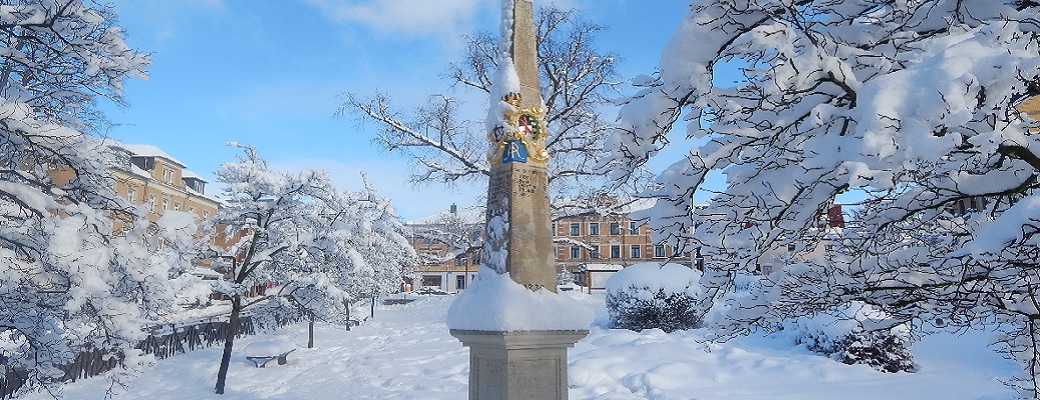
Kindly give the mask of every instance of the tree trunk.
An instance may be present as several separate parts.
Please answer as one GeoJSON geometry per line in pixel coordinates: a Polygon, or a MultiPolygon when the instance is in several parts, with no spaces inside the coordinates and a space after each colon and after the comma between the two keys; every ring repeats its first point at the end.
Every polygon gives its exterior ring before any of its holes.
{"type": "Polygon", "coordinates": [[[370,313],[370,317],[374,319],[374,310],[375,306],[376,298],[374,295],[371,299],[370,313]]]}
{"type": "Polygon", "coordinates": [[[215,390],[216,394],[224,394],[225,385],[231,357],[233,349],[234,340],[237,333],[242,305],[241,295],[236,294],[232,299],[232,308],[226,333],[223,354],[218,372],[215,390]]]}
{"type": "Polygon", "coordinates": [[[308,328],[308,341],[307,348],[313,348],[314,346],[314,317],[312,314],[309,319],[308,328]]]}
{"type": "Polygon", "coordinates": [[[349,300],[344,300],[345,309],[346,317],[346,330],[349,331],[351,330],[350,309],[351,304],[349,300]]]}

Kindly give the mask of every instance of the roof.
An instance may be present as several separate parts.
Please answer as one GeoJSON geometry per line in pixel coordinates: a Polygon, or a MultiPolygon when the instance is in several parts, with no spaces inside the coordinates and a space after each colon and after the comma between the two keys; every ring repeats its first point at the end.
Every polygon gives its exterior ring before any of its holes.
{"type": "Polygon", "coordinates": [[[203,178],[199,175],[195,173],[192,171],[186,169],[182,169],[181,176],[182,174],[182,179],[192,179],[199,180],[203,182],[208,182],[203,178]]]}
{"type": "Polygon", "coordinates": [[[599,272],[619,271],[624,268],[624,265],[614,264],[586,263],[588,264],[584,264],[586,271],[599,272]]]}
{"type": "Polygon", "coordinates": [[[622,199],[612,196],[604,196],[598,201],[592,201],[576,199],[562,199],[554,200],[554,218],[558,219],[588,215],[611,215],[626,216],[635,212],[646,210],[651,208],[655,205],[657,200],[653,198],[626,198],[622,199]]]}
{"type": "Polygon", "coordinates": [[[160,157],[180,165],[182,168],[187,165],[171,156],[167,153],[155,146],[144,144],[126,144],[120,143],[119,146],[131,152],[136,156],[149,157],[160,157]]]}
{"type": "MultiPolygon", "coordinates": [[[[472,207],[459,208],[455,214],[460,221],[465,224],[483,224],[485,221],[485,208],[481,206],[470,206],[472,207]]],[[[433,215],[406,222],[406,225],[432,225],[441,224],[448,220],[453,214],[449,211],[443,211],[433,215]]]]}

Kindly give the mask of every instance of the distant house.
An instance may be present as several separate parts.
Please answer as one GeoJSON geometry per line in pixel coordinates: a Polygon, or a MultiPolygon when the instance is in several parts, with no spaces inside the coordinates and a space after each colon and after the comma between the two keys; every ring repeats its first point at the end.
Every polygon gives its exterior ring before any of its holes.
{"type": "MultiPolygon", "coordinates": [[[[667,261],[690,264],[690,254],[675,254],[671,246],[651,243],[649,228],[645,222],[629,218],[628,213],[647,208],[654,203],[642,200],[617,209],[615,214],[603,216],[590,211],[579,211],[556,217],[552,227],[557,271],[570,271],[574,280],[586,286],[605,275],[588,273],[589,269],[597,271],[614,271],[632,264],[652,261],[661,262],[667,261]]],[[[410,279],[412,289],[433,288],[449,292],[463,292],[480,268],[485,216],[483,207],[459,208],[453,205],[448,211],[405,223],[412,246],[420,256],[420,265],[410,279]]]]}
{"type": "Polygon", "coordinates": [[[464,291],[475,277],[481,262],[481,250],[484,234],[484,208],[480,207],[467,208],[460,210],[456,205],[452,205],[449,210],[418,220],[406,222],[405,226],[409,240],[419,257],[419,263],[413,275],[406,278],[410,287],[415,290],[423,288],[436,289],[453,293],[464,291]]]}
{"type": "Polygon", "coordinates": [[[601,208],[610,212],[579,209],[557,217],[552,227],[556,253],[555,258],[558,269],[570,271],[585,287],[598,288],[599,279],[610,275],[605,272],[612,271],[634,264],[648,262],[670,262],[692,266],[691,253],[679,253],[670,245],[652,242],[650,226],[644,221],[631,218],[632,213],[649,209],[656,202],[646,199],[638,199],[622,204],[615,198],[605,197],[602,201],[609,204],[601,208]]]}
{"type": "Polygon", "coordinates": [[[823,257],[830,252],[837,251],[841,243],[843,231],[846,225],[843,210],[841,204],[833,204],[819,219],[818,225],[813,229],[822,235],[822,240],[811,247],[806,243],[798,242],[790,243],[783,247],[777,247],[767,250],[758,260],[758,272],[764,275],[768,275],[793,263],[801,262],[812,258],[823,257]]]}

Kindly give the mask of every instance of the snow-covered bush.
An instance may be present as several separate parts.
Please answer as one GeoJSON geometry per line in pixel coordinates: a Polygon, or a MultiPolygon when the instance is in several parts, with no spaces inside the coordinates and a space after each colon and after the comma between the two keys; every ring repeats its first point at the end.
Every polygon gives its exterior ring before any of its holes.
{"type": "Polygon", "coordinates": [[[866,304],[855,302],[838,309],[811,317],[801,317],[783,322],[781,332],[791,337],[799,344],[805,344],[809,350],[827,355],[836,360],[848,364],[864,364],[883,372],[915,372],[917,367],[913,361],[908,328],[902,325],[885,329],[869,330],[863,326],[884,320],[884,313],[866,304]]]}
{"type": "Polygon", "coordinates": [[[637,331],[656,328],[669,332],[677,330],[697,328],[701,323],[696,306],[701,289],[698,283],[701,275],[699,271],[676,264],[643,263],[629,266],[614,274],[606,283],[607,292],[606,301],[612,327],[637,331]]]}

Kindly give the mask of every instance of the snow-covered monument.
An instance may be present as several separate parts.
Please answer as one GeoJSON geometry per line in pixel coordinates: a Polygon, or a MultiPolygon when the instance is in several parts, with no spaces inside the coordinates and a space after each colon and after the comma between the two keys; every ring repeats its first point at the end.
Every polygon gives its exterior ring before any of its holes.
{"type": "Polygon", "coordinates": [[[545,148],[546,128],[544,121],[544,108],[539,89],[532,0],[504,0],[499,70],[492,96],[487,128],[493,146],[488,157],[492,166],[488,192],[486,239],[484,245],[483,267],[472,287],[456,299],[448,313],[448,324],[452,334],[470,348],[469,399],[566,399],[568,395],[567,368],[567,349],[587,335],[592,312],[570,298],[556,294],[556,280],[546,165],[550,155],[545,148]]]}

